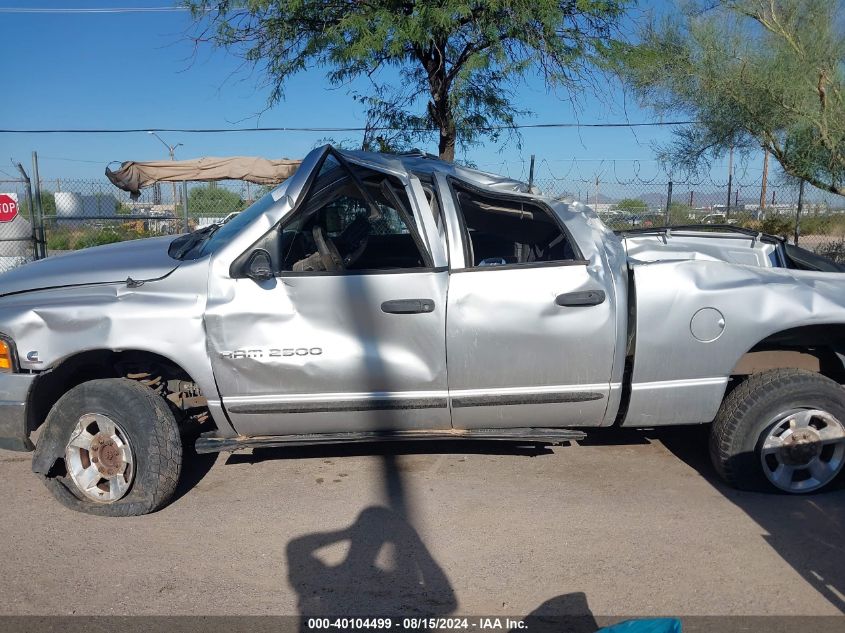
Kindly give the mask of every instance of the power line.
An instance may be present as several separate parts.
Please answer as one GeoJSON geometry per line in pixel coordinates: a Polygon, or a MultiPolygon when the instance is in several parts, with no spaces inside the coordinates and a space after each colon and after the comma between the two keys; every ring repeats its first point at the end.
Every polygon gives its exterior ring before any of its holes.
{"type": "Polygon", "coordinates": [[[102,164],[103,161],[97,161],[93,160],[81,159],[59,157],[43,156],[39,155],[39,160],[50,160],[72,162],[79,163],[102,164]]]}
{"type": "Polygon", "coordinates": [[[53,8],[13,7],[0,7],[0,13],[13,14],[115,14],[130,13],[185,12],[190,10],[185,7],[113,7],[91,8],[63,8],[59,7],[53,8]]]}
{"type": "MultiPolygon", "coordinates": [[[[414,132],[424,132],[435,131],[435,128],[403,128],[392,126],[379,126],[377,127],[251,127],[229,128],[172,128],[154,127],[132,128],[89,128],[35,129],[14,129],[10,128],[0,129],[0,133],[45,134],[61,133],[76,134],[110,134],[158,132],[185,133],[220,133],[243,132],[312,132],[323,133],[346,132],[385,131],[404,129],[414,132]]],[[[676,126],[692,124],[696,121],[666,121],[664,122],[608,123],[547,123],[483,126],[475,128],[480,131],[490,131],[516,129],[581,128],[620,128],[676,126]]]]}
{"type": "Polygon", "coordinates": [[[660,162],[660,159],[640,158],[564,158],[560,159],[542,159],[550,163],[578,161],[579,162],[654,162],[660,162]]]}

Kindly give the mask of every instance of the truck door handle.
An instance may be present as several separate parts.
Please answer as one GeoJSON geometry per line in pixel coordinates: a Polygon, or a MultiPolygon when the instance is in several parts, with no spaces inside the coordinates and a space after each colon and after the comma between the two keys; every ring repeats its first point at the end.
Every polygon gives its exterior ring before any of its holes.
{"type": "Polygon", "coordinates": [[[435,302],[430,299],[404,299],[400,300],[389,300],[382,303],[381,308],[383,312],[393,314],[406,314],[429,313],[433,312],[435,307],[435,302]]]}
{"type": "Polygon", "coordinates": [[[561,294],[556,297],[555,302],[558,306],[565,307],[592,306],[599,305],[605,301],[606,295],[603,290],[587,290],[561,294]]]}

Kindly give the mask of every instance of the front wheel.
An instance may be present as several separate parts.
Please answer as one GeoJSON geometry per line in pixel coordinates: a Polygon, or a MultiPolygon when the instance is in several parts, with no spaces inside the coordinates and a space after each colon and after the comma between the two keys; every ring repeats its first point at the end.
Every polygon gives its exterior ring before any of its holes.
{"type": "Polygon", "coordinates": [[[92,514],[112,516],[131,516],[153,512],[166,504],[174,493],[181,469],[182,446],[176,421],[166,402],[149,388],[132,380],[119,378],[88,381],[71,389],[58,400],[48,416],[43,441],[46,445],[35,450],[52,450],[51,460],[65,467],[53,468],[44,477],[45,483],[56,498],[70,508],[92,514]]]}
{"type": "Polygon", "coordinates": [[[711,430],[710,453],[714,466],[724,480],[735,487],[747,490],[765,490],[796,494],[818,491],[832,483],[841,473],[845,464],[845,391],[838,383],[817,373],[795,369],[778,369],[752,375],[734,390],[724,401],[711,430]]]}

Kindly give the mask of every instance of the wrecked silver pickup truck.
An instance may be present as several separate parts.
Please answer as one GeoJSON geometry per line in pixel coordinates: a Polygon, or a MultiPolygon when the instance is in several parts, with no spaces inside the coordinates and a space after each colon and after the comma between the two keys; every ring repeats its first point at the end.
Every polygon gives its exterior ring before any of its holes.
{"type": "Polygon", "coordinates": [[[771,237],[733,226],[651,229],[614,234],[587,206],[538,196],[523,183],[454,165],[421,154],[391,155],[338,151],[328,146],[312,151],[292,177],[232,220],[188,234],[103,246],[30,264],[0,277],[0,447],[34,451],[33,468],[59,500],[76,509],[97,514],[130,515],[151,512],[169,501],[180,474],[184,428],[200,426],[194,447],[199,453],[278,445],[461,437],[554,444],[583,437],[583,427],[641,427],[712,423],[711,453],[718,473],[736,487],[800,493],[818,490],[835,480],[845,461],[845,275],[839,265],[771,237]],[[36,447],[29,438],[40,428],[36,447]]]}

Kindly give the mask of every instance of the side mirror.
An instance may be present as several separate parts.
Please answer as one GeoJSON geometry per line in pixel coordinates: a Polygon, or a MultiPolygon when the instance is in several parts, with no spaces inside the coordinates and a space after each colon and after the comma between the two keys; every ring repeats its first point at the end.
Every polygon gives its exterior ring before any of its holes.
{"type": "Polygon", "coordinates": [[[268,251],[261,249],[256,249],[250,255],[245,268],[245,275],[257,282],[266,281],[273,278],[274,274],[271,257],[268,251]]]}

